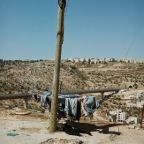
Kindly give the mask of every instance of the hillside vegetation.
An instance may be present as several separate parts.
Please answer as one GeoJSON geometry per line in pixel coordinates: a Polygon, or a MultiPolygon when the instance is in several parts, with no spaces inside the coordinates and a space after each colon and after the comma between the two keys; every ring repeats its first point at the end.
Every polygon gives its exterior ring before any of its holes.
{"type": "MultiPolygon", "coordinates": [[[[144,87],[144,63],[136,63],[116,62],[118,61],[110,62],[101,62],[94,64],[92,64],[84,62],[74,62],[63,60],[61,64],[60,77],[60,82],[62,83],[61,88],[62,90],[83,89],[107,88],[110,87],[118,87],[125,88],[129,86],[130,84],[134,83],[139,87],[144,87]]],[[[6,93],[11,93],[32,92],[36,92],[40,91],[49,90],[51,91],[52,85],[54,66],[54,62],[49,60],[29,61],[20,61],[22,60],[10,61],[0,60],[0,92],[1,94],[6,93]]]]}

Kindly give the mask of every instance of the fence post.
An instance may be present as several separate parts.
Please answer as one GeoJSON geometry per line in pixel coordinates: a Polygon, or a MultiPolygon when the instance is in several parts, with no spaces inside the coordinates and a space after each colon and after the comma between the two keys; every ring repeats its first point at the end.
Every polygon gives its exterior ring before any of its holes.
{"type": "Polygon", "coordinates": [[[24,98],[24,108],[27,109],[29,108],[28,102],[28,98],[24,98]]]}

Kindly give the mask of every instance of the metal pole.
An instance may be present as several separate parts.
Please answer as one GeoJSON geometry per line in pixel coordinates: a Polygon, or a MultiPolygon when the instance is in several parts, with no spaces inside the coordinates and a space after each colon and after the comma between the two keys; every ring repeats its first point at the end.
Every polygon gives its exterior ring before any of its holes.
{"type": "Polygon", "coordinates": [[[49,132],[55,132],[56,130],[57,120],[57,116],[58,100],[59,83],[60,68],[61,58],[62,45],[63,43],[64,27],[64,12],[66,4],[66,0],[58,0],[58,27],[57,36],[56,47],[55,60],[55,64],[53,80],[52,95],[51,109],[50,124],[49,132]]]}
{"type": "Polygon", "coordinates": [[[70,94],[80,94],[93,93],[99,93],[112,92],[117,92],[121,89],[117,88],[104,88],[106,89],[101,89],[87,90],[73,90],[65,92],[61,92],[61,94],[65,95],[70,94]]]}

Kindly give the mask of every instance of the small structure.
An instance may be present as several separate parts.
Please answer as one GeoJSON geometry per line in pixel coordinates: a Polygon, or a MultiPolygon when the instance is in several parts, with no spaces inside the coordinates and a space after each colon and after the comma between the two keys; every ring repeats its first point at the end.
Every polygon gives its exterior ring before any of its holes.
{"type": "Polygon", "coordinates": [[[127,124],[133,124],[137,125],[138,122],[137,117],[130,116],[129,118],[128,116],[128,119],[126,121],[127,124]]]}
{"type": "Polygon", "coordinates": [[[127,82],[126,87],[129,89],[133,88],[137,89],[138,88],[138,84],[134,82],[127,82]]]}
{"type": "Polygon", "coordinates": [[[138,103],[137,102],[137,98],[135,96],[131,96],[130,98],[130,102],[134,104],[138,103]]]}
{"type": "Polygon", "coordinates": [[[134,93],[130,95],[125,97],[124,100],[128,100],[127,103],[129,107],[132,106],[133,107],[134,106],[140,108],[144,105],[144,92],[140,92],[138,93],[134,93]]]}
{"type": "Polygon", "coordinates": [[[112,121],[115,122],[125,122],[125,121],[127,118],[127,113],[122,111],[121,109],[118,109],[114,111],[110,111],[109,114],[108,118],[112,121]]]}
{"type": "Polygon", "coordinates": [[[117,117],[116,121],[119,122],[125,122],[125,121],[127,117],[127,113],[126,112],[118,111],[117,113],[117,117]]]}

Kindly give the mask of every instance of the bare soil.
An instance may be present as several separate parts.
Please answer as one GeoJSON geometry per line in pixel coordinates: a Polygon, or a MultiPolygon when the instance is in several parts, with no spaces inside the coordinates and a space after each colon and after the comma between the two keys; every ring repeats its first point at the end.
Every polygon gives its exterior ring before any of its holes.
{"type": "MultiPolygon", "coordinates": [[[[65,143],[72,144],[78,144],[82,143],[87,144],[143,144],[144,140],[144,130],[138,128],[134,129],[130,129],[126,126],[118,124],[109,123],[105,120],[104,119],[99,117],[90,122],[89,120],[72,123],[67,123],[64,127],[64,129],[59,130],[55,133],[50,134],[48,131],[49,123],[48,113],[44,115],[40,114],[40,112],[32,112],[28,115],[19,115],[11,114],[11,110],[3,108],[0,108],[0,144],[67,144],[65,143]]],[[[26,110],[22,110],[23,112],[26,110]]]]}

